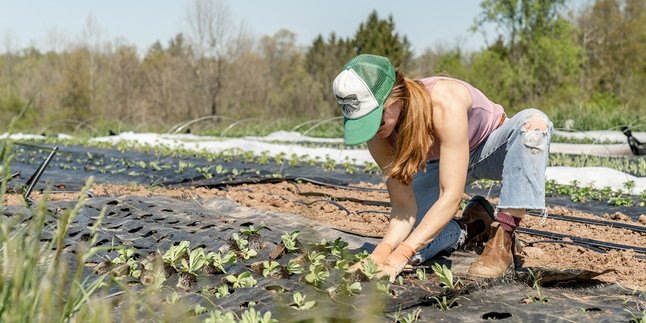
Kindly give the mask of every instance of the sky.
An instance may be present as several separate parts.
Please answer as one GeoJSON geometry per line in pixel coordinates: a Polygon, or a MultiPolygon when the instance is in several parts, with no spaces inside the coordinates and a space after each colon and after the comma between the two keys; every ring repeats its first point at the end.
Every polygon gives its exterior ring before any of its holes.
{"type": "MultiPolygon", "coordinates": [[[[332,31],[342,37],[352,37],[361,24],[374,9],[382,19],[392,15],[399,34],[408,38],[415,53],[419,54],[425,49],[438,46],[453,47],[457,45],[466,50],[479,50],[487,43],[487,39],[494,39],[493,26],[488,26],[487,36],[468,31],[481,11],[478,0],[431,1],[427,0],[309,0],[214,0],[224,2],[229,9],[231,19],[237,28],[242,25],[255,36],[271,35],[283,28],[296,33],[298,45],[308,46],[319,33],[326,38],[332,31]]],[[[32,46],[45,50],[62,50],[63,44],[79,40],[90,16],[98,28],[100,40],[136,45],[141,53],[159,39],[165,45],[176,33],[189,31],[186,21],[187,8],[191,0],[55,0],[0,0],[0,53],[32,46]]]]}

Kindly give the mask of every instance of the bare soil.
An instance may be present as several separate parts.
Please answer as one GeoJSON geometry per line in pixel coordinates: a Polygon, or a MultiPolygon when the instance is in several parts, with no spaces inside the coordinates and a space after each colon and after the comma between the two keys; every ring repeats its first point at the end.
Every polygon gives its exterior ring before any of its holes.
{"type": "MultiPolygon", "coordinates": [[[[159,188],[148,188],[138,185],[94,185],[90,192],[95,196],[121,196],[125,195],[146,196],[165,196],[181,199],[207,199],[212,196],[224,196],[245,206],[258,209],[294,214],[331,226],[340,230],[371,237],[378,237],[384,235],[388,222],[389,207],[384,205],[368,205],[372,201],[383,204],[388,201],[388,194],[384,192],[329,188],[311,184],[297,184],[286,182],[271,184],[260,184],[235,186],[224,189],[190,188],[169,189],[159,188]]],[[[616,250],[600,253],[578,246],[556,243],[529,243],[543,239],[525,234],[519,234],[519,239],[526,244],[520,255],[523,265],[527,267],[540,267],[560,270],[571,269],[582,269],[600,272],[609,271],[597,278],[602,281],[619,284],[630,289],[646,290],[646,257],[632,251],[620,251],[616,250]]],[[[521,223],[522,227],[571,235],[579,237],[627,245],[642,247],[646,246],[646,234],[627,229],[585,224],[531,216],[526,216],[521,223]]],[[[554,214],[599,219],[599,216],[568,208],[554,207],[548,209],[549,213],[554,214]]],[[[646,228],[646,224],[633,221],[627,216],[615,212],[603,215],[603,220],[640,226],[646,228]]],[[[78,199],[78,193],[51,193],[48,200],[71,200],[78,199]]],[[[22,196],[15,194],[4,194],[4,205],[13,205],[22,203],[22,196]]],[[[364,184],[358,186],[373,188],[385,188],[385,186],[364,184]]],[[[33,193],[31,197],[36,200],[43,198],[40,193],[33,193]]],[[[495,205],[498,199],[489,199],[495,205]]]]}

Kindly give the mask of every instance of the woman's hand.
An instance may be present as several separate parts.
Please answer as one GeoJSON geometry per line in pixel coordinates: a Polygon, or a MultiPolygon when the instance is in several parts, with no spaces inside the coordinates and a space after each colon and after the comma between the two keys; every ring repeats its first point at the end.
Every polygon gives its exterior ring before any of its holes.
{"type": "MultiPolygon", "coordinates": [[[[380,265],[384,263],[393,250],[392,245],[387,242],[383,241],[378,244],[373,251],[368,257],[372,259],[375,264],[380,265]]],[[[365,258],[364,260],[358,262],[351,266],[348,270],[348,272],[353,272],[359,269],[362,269],[363,263],[365,262],[365,258]]]]}
{"type": "Polygon", "coordinates": [[[385,277],[389,277],[389,280],[391,283],[395,281],[396,277],[401,273],[410,260],[416,253],[415,249],[405,243],[402,243],[388,256],[383,264],[379,266],[381,273],[377,275],[378,278],[385,277]]]}

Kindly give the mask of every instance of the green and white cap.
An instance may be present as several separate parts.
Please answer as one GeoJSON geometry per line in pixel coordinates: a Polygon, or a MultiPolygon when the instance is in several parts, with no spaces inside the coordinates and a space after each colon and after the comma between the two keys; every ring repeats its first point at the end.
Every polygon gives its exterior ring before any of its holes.
{"type": "Polygon", "coordinates": [[[348,145],[356,145],[370,140],[377,132],[380,127],[384,103],[393,88],[395,80],[395,71],[388,58],[374,55],[364,54],[354,58],[344,65],[344,70],[334,79],[333,88],[336,99],[344,115],[344,142],[348,145]]]}

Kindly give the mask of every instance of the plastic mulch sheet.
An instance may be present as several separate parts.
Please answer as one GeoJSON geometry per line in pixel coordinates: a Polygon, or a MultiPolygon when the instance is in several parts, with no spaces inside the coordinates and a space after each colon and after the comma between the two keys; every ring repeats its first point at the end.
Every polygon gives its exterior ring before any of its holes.
{"type": "MultiPolygon", "coordinates": [[[[448,265],[456,276],[462,279],[463,285],[451,291],[443,290],[436,279],[422,280],[412,278],[413,273],[404,273],[403,285],[391,284],[389,296],[376,293],[371,282],[362,282],[364,289],[358,296],[349,297],[338,294],[338,283],[344,272],[331,270],[327,283],[317,288],[305,283],[302,274],[280,278],[265,277],[255,271],[252,275],[258,282],[255,287],[234,289],[228,297],[217,298],[204,291],[222,285],[225,274],[201,275],[196,284],[184,293],[183,300],[196,304],[208,305],[204,297],[224,309],[240,312],[252,301],[257,311],[272,311],[278,319],[301,320],[316,318],[326,320],[350,321],[360,318],[384,319],[384,315],[411,313],[421,307],[420,321],[461,321],[468,322],[492,319],[508,319],[512,321],[540,321],[559,322],[582,321],[627,321],[631,316],[625,309],[639,302],[644,302],[644,293],[640,294],[613,284],[602,284],[593,279],[598,273],[575,270],[557,272],[542,271],[543,283],[539,291],[549,302],[525,302],[538,294],[526,270],[502,279],[487,281],[471,281],[466,278],[466,270],[477,254],[461,250],[443,258],[433,260],[448,265]],[[316,311],[288,311],[292,293],[299,291],[318,303],[316,311]],[[442,297],[452,308],[440,310],[442,297]]],[[[90,198],[71,225],[66,242],[66,252],[71,255],[79,241],[89,240],[91,227],[97,220],[102,209],[106,206],[106,213],[98,232],[97,244],[104,246],[124,246],[135,248],[139,261],[158,250],[162,252],[181,240],[189,241],[191,248],[202,247],[208,252],[226,248],[230,237],[244,227],[253,226],[259,229],[260,238],[253,242],[258,254],[255,258],[239,261],[228,269],[227,275],[253,271],[253,264],[268,259],[285,232],[300,231],[299,241],[305,246],[326,240],[332,241],[340,237],[356,252],[371,248],[377,240],[348,234],[291,214],[263,211],[247,208],[223,198],[187,201],[164,197],[141,197],[126,196],[115,198],[102,197],[90,198]]],[[[14,217],[27,212],[24,208],[14,206],[5,209],[5,216],[14,217]]],[[[72,202],[50,202],[50,210],[72,207],[72,202]]],[[[174,288],[179,276],[172,274],[164,284],[174,288]]],[[[299,255],[287,254],[276,260],[283,264],[299,255]]],[[[90,261],[100,263],[106,259],[96,257],[90,261]]],[[[53,232],[55,222],[51,220],[48,229],[53,232]]],[[[108,256],[113,257],[116,253],[111,251],[108,256]]],[[[89,268],[87,275],[95,274],[89,268]]],[[[134,285],[139,283],[128,277],[134,285]]],[[[536,273],[542,269],[534,268],[536,273]]]]}

